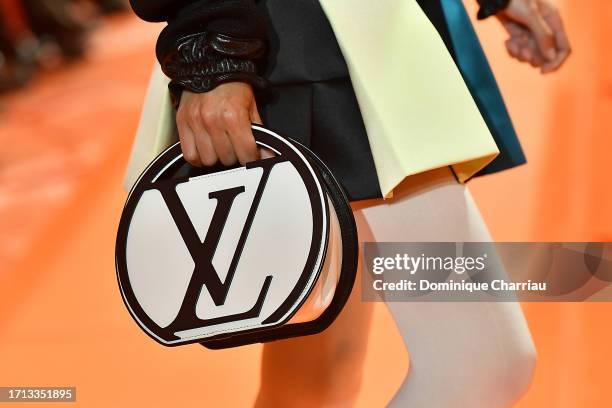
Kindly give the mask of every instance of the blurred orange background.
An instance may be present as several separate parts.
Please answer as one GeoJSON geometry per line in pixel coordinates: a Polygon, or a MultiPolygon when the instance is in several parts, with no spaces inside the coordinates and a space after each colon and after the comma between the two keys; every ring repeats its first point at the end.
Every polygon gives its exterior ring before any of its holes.
{"type": "MultiPolygon", "coordinates": [[[[250,406],[257,390],[261,345],[212,352],[196,345],[165,349],[145,336],[126,313],[116,283],[114,265],[114,243],[116,228],[126,194],[122,189],[122,179],[152,64],[154,41],[161,26],[142,22],[127,14],[108,19],[95,33],[85,59],[40,75],[26,90],[0,97],[0,386],[77,386],[77,404],[90,407],[175,406],[250,406]]],[[[530,162],[526,166],[472,181],[469,185],[496,241],[612,241],[612,193],[609,155],[612,150],[612,55],[606,51],[612,36],[612,3],[607,0],[590,1],[564,0],[560,4],[575,52],[559,73],[543,77],[534,70],[513,61],[505,54],[503,29],[493,20],[476,24],[530,162]]],[[[541,303],[522,304],[539,353],[534,383],[517,407],[612,407],[609,379],[612,303],[541,303]]],[[[359,407],[385,406],[408,367],[408,356],[384,305],[377,304],[359,407]]],[[[476,8],[469,3],[472,16],[476,8]]]]}

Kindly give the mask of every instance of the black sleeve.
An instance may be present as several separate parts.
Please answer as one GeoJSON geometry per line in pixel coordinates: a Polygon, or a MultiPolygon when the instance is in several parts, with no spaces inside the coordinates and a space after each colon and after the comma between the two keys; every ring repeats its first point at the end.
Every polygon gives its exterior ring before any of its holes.
{"type": "Polygon", "coordinates": [[[510,0],[477,0],[480,8],[476,17],[480,20],[484,19],[496,14],[500,11],[506,8],[510,2],[510,0]]]}
{"type": "Polygon", "coordinates": [[[266,26],[265,19],[254,0],[130,0],[131,5],[137,15],[147,21],[168,23],[159,36],[156,47],[156,55],[165,74],[171,78],[170,89],[177,102],[183,88],[195,92],[206,92],[223,82],[236,81],[247,82],[258,88],[265,86],[265,81],[257,74],[262,70],[259,66],[266,48],[266,26]]]}

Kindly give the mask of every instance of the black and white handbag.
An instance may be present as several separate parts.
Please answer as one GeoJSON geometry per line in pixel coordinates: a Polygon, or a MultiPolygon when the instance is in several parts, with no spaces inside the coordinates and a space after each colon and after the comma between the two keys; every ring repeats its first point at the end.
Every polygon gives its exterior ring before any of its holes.
{"type": "Polygon", "coordinates": [[[198,342],[210,348],[223,348],[317,333],[329,327],[350,296],[356,273],[358,250],[356,227],[349,203],[340,185],[326,166],[307,147],[255,124],[253,130],[257,144],[274,152],[274,157],[251,162],[247,166],[195,168],[185,162],[178,142],[165,150],[145,169],[129,193],[120,222],[116,244],[116,270],[122,297],[132,317],[149,336],[167,347],[198,342]]]}

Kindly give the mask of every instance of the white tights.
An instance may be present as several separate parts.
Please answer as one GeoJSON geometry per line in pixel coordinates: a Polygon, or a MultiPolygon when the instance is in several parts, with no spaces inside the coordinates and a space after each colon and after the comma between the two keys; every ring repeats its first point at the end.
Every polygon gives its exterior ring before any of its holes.
{"type": "MultiPolygon", "coordinates": [[[[402,385],[390,403],[390,407],[427,408],[491,408],[512,406],[526,390],[531,382],[535,361],[535,348],[519,304],[507,302],[389,302],[388,305],[410,354],[410,370],[402,385]]],[[[490,242],[491,238],[484,222],[466,186],[457,183],[448,168],[433,171],[407,179],[391,200],[357,204],[353,207],[361,240],[373,239],[379,242],[409,242],[460,241],[490,242]]]]}

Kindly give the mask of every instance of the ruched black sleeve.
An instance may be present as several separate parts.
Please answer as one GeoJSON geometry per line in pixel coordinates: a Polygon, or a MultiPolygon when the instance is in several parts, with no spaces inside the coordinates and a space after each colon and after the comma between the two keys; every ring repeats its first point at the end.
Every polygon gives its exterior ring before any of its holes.
{"type": "Polygon", "coordinates": [[[184,88],[193,92],[207,92],[221,83],[233,81],[247,82],[257,88],[265,87],[265,80],[259,75],[261,71],[260,63],[263,59],[266,49],[266,22],[254,0],[130,0],[131,5],[138,17],[151,22],[168,22],[160,34],[156,46],[156,55],[164,73],[171,79],[170,88],[176,105],[184,88]]]}
{"type": "Polygon", "coordinates": [[[480,20],[484,19],[496,14],[500,11],[506,8],[510,2],[510,0],[477,0],[480,8],[476,17],[480,20]]]}

